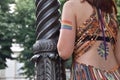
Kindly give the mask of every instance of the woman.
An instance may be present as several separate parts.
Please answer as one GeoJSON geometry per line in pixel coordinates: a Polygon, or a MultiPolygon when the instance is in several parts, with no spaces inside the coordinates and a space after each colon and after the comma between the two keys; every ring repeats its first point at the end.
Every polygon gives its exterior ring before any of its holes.
{"type": "Polygon", "coordinates": [[[60,35],[57,46],[60,57],[64,59],[64,60],[68,59],[72,54],[73,56],[73,62],[71,78],[73,80],[120,80],[120,66],[119,68],[120,60],[120,50],[119,52],[120,46],[120,31],[118,31],[118,28],[116,16],[117,12],[114,0],[69,0],[64,4],[63,9],[62,15],[60,35]]]}

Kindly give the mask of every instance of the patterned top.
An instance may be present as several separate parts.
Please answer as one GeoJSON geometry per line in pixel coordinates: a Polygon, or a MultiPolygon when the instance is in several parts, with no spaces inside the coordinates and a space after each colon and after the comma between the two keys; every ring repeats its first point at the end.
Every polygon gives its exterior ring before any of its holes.
{"type": "MultiPolygon", "coordinates": [[[[102,33],[102,28],[100,27],[100,23],[98,17],[98,11],[96,10],[94,10],[92,14],[82,25],[77,27],[76,36],[76,40],[74,53],[74,57],[75,59],[80,56],[86,52],[90,49],[93,44],[94,46],[94,44],[97,40],[98,35],[99,36],[103,36],[101,35],[102,33]],[[84,40],[87,39],[88,35],[90,38],[90,40],[84,40]]],[[[114,49],[115,44],[113,44],[112,40],[113,42],[113,38],[116,43],[116,38],[118,30],[118,28],[116,16],[113,12],[112,14],[104,13],[102,11],[101,15],[102,13],[102,18],[104,22],[103,22],[105,26],[104,30],[105,32],[105,37],[109,37],[110,38],[110,42],[113,46],[113,51],[114,49]]]]}

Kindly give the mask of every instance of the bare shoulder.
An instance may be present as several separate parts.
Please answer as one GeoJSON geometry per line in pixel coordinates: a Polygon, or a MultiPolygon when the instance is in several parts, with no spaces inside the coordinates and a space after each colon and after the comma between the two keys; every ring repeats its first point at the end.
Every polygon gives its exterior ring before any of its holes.
{"type": "Polygon", "coordinates": [[[74,1],[70,0],[68,1],[66,1],[63,7],[63,8],[72,9],[73,8],[75,4],[74,1]]]}
{"type": "MultiPolygon", "coordinates": [[[[87,7],[88,8],[91,8],[90,4],[86,1],[82,0],[68,0],[70,1],[66,1],[63,8],[66,8],[74,10],[73,11],[79,10],[82,11],[80,10],[86,11],[87,7]]],[[[89,10],[90,9],[88,9],[88,10],[89,10]]]]}

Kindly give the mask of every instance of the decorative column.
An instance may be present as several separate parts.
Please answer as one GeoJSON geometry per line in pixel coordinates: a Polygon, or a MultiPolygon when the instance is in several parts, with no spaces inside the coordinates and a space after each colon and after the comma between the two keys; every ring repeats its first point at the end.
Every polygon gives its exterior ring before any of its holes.
{"type": "Polygon", "coordinates": [[[62,59],[58,56],[57,47],[57,43],[59,35],[59,30],[61,25],[59,20],[60,16],[60,14],[58,10],[60,6],[59,2],[57,1],[59,0],[36,0],[36,19],[37,17],[36,24],[36,42],[33,46],[34,56],[32,58],[33,62],[34,60],[36,64],[36,79],[34,80],[66,80],[65,77],[65,70],[64,68],[62,59]]]}

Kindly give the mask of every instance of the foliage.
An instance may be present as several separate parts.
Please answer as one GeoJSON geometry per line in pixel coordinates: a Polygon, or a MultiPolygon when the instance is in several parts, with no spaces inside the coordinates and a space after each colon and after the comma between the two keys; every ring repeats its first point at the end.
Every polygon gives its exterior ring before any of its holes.
{"type": "Polygon", "coordinates": [[[120,29],[120,0],[117,0],[117,5],[118,13],[117,15],[119,26],[120,29]]]}
{"type": "Polygon", "coordinates": [[[34,65],[30,60],[31,57],[33,56],[32,47],[35,42],[35,7],[34,0],[17,0],[16,3],[16,9],[14,13],[15,13],[15,20],[16,26],[18,30],[18,34],[17,32],[15,38],[17,43],[22,44],[22,46],[24,49],[24,51],[22,51],[18,58],[18,62],[19,61],[22,63],[24,63],[24,65],[21,69],[25,72],[20,74],[22,74],[26,76],[27,78],[32,79],[34,72],[34,65]]]}
{"type": "Polygon", "coordinates": [[[16,44],[17,43],[21,44],[22,47],[24,47],[24,51],[22,51],[22,52],[18,58],[18,62],[19,61],[21,62],[25,64],[24,65],[21,69],[25,70],[23,74],[27,76],[25,77],[29,77],[30,80],[34,72],[34,64],[30,62],[30,58],[31,58],[33,54],[32,49],[33,44],[35,41],[35,27],[34,29],[35,23],[35,7],[34,0],[16,0],[16,2],[13,0],[3,0],[1,1],[0,2],[0,19],[1,17],[0,22],[0,69],[2,69],[6,68],[7,64],[6,66],[6,59],[13,59],[11,55],[12,55],[12,52],[10,48],[12,43],[14,39],[16,44]],[[9,4],[15,4],[16,6],[15,11],[11,13],[10,10],[9,4]]]}
{"type": "Polygon", "coordinates": [[[13,18],[13,16],[14,15],[10,14],[9,10],[10,12],[9,5],[9,4],[13,3],[13,0],[9,1],[10,0],[1,0],[3,1],[0,0],[0,69],[3,69],[8,66],[6,64],[6,59],[13,59],[11,55],[12,53],[11,49],[10,48],[12,43],[13,35],[14,37],[13,30],[14,24],[10,22],[12,22],[11,18],[13,18]]]}

